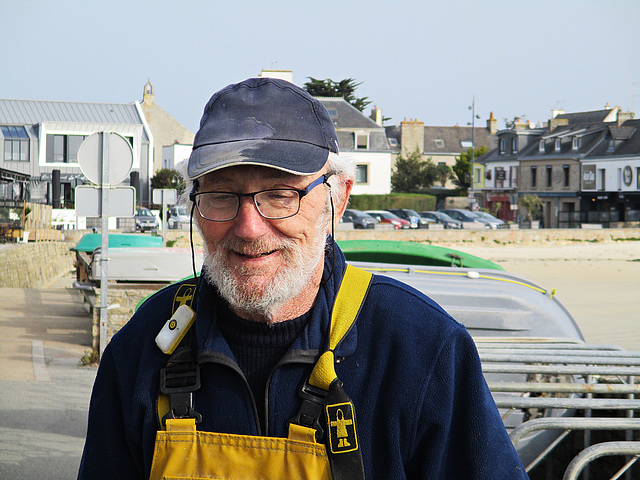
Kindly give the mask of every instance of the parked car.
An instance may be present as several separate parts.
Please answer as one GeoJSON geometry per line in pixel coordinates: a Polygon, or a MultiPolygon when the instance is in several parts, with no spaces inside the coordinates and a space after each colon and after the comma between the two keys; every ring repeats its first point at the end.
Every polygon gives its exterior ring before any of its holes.
{"type": "Polygon", "coordinates": [[[148,208],[142,207],[137,207],[135,215],[135,220],[136,230],[141,232],[157,230],[159,227],[159,222],[157,218],[148,208]]]}
{"type": "Polygon", "coordinates": [[[434,211],[423,211],[419,213],[422,218],[430,219],[434,221],[443,225],[445,229],[462,229],[462,222],[453,218],[446,214],[442,212],[434,211]]]}
{"type": "Polygon", "coordinates": [[[486,229],[493,229],[497,228],[496,224],[491,223],[490,221],[483,218],[479,216],[474,212],[468,210],[460,209],[445,209],[439,211],[448,215],[453,218],[462,222],[480,223],[484,225],[486,229]]]}
{"type": "Polygon", "coordinates": [[[473,212],[477,215],[487,220],[496,225],[497,228],[507,228],[507,224],[503,220],[496,217],[486,212],[479,211],[477,212],[473,212]]]}
{"type": "Polygon", "coordinates": [[[428,228],[429,223],[434,223],[434,222],[420,216],[415,210],[409,209],[389,209],[387,210],[410,222],[412,228],[428,228]]]}
{"type": "Polygon", "coordinates": [[[189,224],[190,220],[190,216],[186,206],[182,205],[173,205],[169,211],[169,215],[167,221],[167,225],[169,229],[174,229],[181,228],[189,224]]]}
{"type": "Polygon", "coordinates": [[[410,222],[397,216],[395,214],[385,210],[368,210],[364,212],[370,215],[376,219],[381,223],[389,223],[394,225],[395,229],[407,229],[411,228],[410,222]]]}
{"type": "Polygon", "coordinates": [[[354,229],[374,229],[377,222],[378,224],[378,220],[366,213],[359,210],[353,209],[346,209],[343,215],[342,220],[344,222],[349,222],[353,223],[354,229]]]}

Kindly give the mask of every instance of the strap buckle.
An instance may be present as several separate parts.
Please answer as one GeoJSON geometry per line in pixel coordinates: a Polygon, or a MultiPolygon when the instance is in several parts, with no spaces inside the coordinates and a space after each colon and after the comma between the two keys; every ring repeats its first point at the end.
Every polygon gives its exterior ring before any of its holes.
{"type": "Polygon", "coordinates": [[[325,435],[325,431],[320,420],[324,414],[325,400],[328,392],[322,389],[313,386],[309,384],[307,379],[302,384],[298,392],[299,397],[303,400],[299,412],[289,422],[316,430],[316,441],[321,442],[325,435]]]}
{"type": "Polygon", "coordinates": [[[193,409],[193,393],[201,387],[200,370],[198,366],[194,364],[172,364],[160,370],[160,392],[167,395],[169,399],[169,412],[161,419],[164,426],[167,419],[186,418],[194,418],[196,424],[200,424],[202,420],[202,415],[193,409]]]}

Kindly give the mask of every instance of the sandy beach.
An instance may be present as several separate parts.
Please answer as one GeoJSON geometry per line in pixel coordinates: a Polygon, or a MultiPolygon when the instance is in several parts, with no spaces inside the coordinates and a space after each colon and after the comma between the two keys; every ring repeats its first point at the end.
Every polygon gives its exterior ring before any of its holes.
{"type": "Polygon", "coordinates": [[[467,253],[491,260],[503,266],[506,270],[535,282],[547,289],[556,289],[558,298],[573,315],[588,342],[602,344],[617,344],[629,350],[640,350],[640,241],[623,241],[598,243],[580,242],[539,246],[518,245],[475,246],[468,244],[446,244],[447,247],[456,248],[467,253]]]}

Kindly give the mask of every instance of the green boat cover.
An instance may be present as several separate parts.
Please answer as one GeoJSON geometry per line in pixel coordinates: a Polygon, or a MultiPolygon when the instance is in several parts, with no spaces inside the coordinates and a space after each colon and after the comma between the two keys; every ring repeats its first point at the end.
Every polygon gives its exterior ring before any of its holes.
{"type": "MultiPolygon", "coordinates": [[[[162,237],[158,236],[139,234],[109,234],[109,240],[108,247],[112,248],[135,247],[139,248],[146,247],[162,247],[162,237]]],[[[70,248],[71,251],[86,252],[92,252],[97,248],[102,246],[102,235],[99,233],[87,233],[80,239],[75,247],[70,248]]]]}
{"type": "Polygon", "coordinates": [[[451,266],[455,267],[491,269],[505,271],[503,267],[491,261],[450,248],[411,242],[380,240],[344,240],[337,242],[347,260],[384,263],[435,266],[451,266]]]}

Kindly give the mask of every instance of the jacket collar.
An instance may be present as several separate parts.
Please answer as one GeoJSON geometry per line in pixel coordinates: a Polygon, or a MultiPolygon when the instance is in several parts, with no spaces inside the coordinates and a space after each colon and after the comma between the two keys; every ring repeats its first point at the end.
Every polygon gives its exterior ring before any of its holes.
{"type": "MultiPolygon", "coordinates": [[[[346,266],[345,256],[329,236],[326,252],[323,276],[326,280],[321,286],[311,312],[311,317],[307,326],[303,332],[294,342],[289,351],[324,351],[327,347],[330,322],[330,315],[346,266]]],[[[224,301],[219,295],[216,288],[207,282],[204,275],[200,275],[196,313],[196,337],[199,350],[219,352],[229,357],[234,358],[228,345],[217,325],[217,319],[220,303],[224,301]]],[[[336,348],[336,356],[347,356],[354,352],[357,345],[357,332],[355,324],[350,332],[336,348]]]]}

